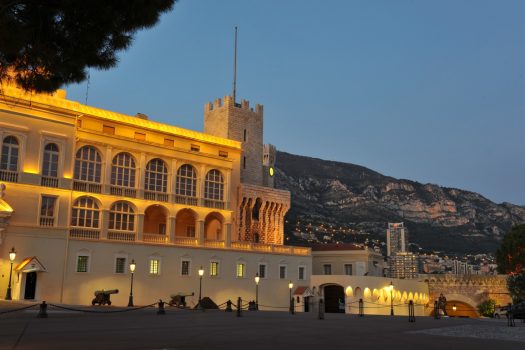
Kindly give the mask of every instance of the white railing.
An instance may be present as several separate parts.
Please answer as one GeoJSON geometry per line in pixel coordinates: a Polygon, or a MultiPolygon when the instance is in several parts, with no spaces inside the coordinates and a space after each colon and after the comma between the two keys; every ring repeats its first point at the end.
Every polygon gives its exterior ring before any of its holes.
{"type": "Polygon", "coordinates": [[[54,177],[41,176],[41,186],[57,188],[59,183],[59,179],[54,177]]]}
{"type": "Polygon", "coordinates": [[[86,192],[97,193],[101,193],[102,191],[101,192],[102,186],[100,185],[102,184],[79,181],[75,180],[73,183],[73,190],[77,191],[86,192]]]}
{"type": "Polygon", "coordinates": [[[160,192],[152,191],[144,191],[144,199],[149,200],[159,201],[164,202],[168,202],[168,195],[169,194],[160,192]]]}
{"type": "Polygon", "coordinates": [[[18,182],[18,172],[14,171],[4,170],[0,170],[0,181],[14,182],[18,182]]]}
{"type": "Polygon", "coordinates": [[[92,229],[72,228],[74,229],[70,229],[70,234],[69,234],[71,238],[91,239],[98,240],[100,237],[100,230],[96,229],[92,229]]]}
{"type": "Polygon", "coordinates": [[[286,246],[266,244],[262,243],[242,242],[231,242],[231,248],[233,249],[258,251],[275,253],[280,254],[286,254],[301,255],[306,256],[310,255],[311,249],[306,247],[302,247],[286,246]]]}
{"type": "Polygon", "coordinates": [[[144,233],[143,236],[143,240],[144,242],[155,243],[167,243],[168,241],[168,236],[160,234],[148,233],[144,233]]]}
{"type": "Polygon", "coordinates": [[[175,236],[174,240],[174,244],[178,245],[191,246],[197,246],[198,242],[196,238],[194,237],[187,237],[175,236]]]}
{"type": "Polygon", "coordinates": [[[192,197],[180,195],[174,195],[173,197],[173,201],[176,203],[180,204],[184,204],[188,205],[197,206],[198,202],[198,200],[196,197],[192,197]]]}
{"type": "Polygon", "coordinates": [[[54,226],[54,217],[40,217],[40,226],[45,226],[47,227],[54,226]]]}
{"type": "Polygon", "coordinates": [[[207,240],[204,242],[204,246],[206,247],[217,248],[224,248],[225,246],[225,242],[220,240],[207,240]]]}
{"type": "Polygon", "coordinates": [[[108,231],[107,236],[108,240],[123,241],[135,241],[136,239],[136,234],[133,232],[112,231],[111,231],[108,231]]]}
{"type": "Polygon", "coordinates": [[[132,188],[123,187],[117,186],[111,186],[110,189],[110,194],[112,195],[136,198],[136,189],[132,188]]]}

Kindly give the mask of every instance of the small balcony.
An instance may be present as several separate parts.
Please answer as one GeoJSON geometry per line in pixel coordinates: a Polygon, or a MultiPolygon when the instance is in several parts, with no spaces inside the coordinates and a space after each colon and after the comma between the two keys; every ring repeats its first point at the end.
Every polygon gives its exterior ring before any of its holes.
{"type": "Polygon", "coordinates": [[[55,177],[42,176],[41,179],[41,186],[56,188],[58,188],[59,183],[59,179],[55,177]]]}
{"type": "Polygon", "coordinates": [[[143,236],[143,241],[149,243],[159,243],[164,244],[169,242],[169,237],[165,235],[161,234],[151,233],[144,233],[143,236]]]}
{"type": "Polygon", "coordinates": [[[197,197],[193,197],[180,195],[175,195],[173,196],[173,200],[175,203],[182,204],[196,206],[198,205],[198,201],[197,197]]]}
{"type": "Polygon", "coordinates": [[[96,240],[100,239],[100,230],[98,229],[77,228],[76,228],[71,228],[69,234],[70,238],[75,238],[92,240],[96,240]]]}
{"type": "Polygon", "coordinates": [[[46,227],[50,227],[54,226],[54,217],[48,217],[42,216],[39,221],[40,225],[41,226],[46,227]]]}
{"type": "Polygon", "coordinates": [[[118,186],[110,186],[110,194],[122,197],[136,198],[136,194],[137,192],[135,188],[122,187],[118,186]]]}
{"type": "Polygon", "coordinates": [[[18,182],[18,172],[14,171],[4,170],[0,170],[0,181],[13,182],[18,182]]]}
{"type": "Polygon", "coordinates": [[[94,183],[75,180],[73,183],[73,190],[77,191],[95,193],[102,193],[102,185],[98,183],[94,183]]]}
{"type": "Polygon", "coordinates": [[[163,202],[168,202],[168,197],[169,197],[167,193],[152,191],[144,191],[144,199],[149,200],[163,202]]]}
{"type": "Polygon", "coordinates": [[[119,231],[108,231],[107,234],[107,238],[108,240],[119,241],[124,241],[131,242],[136,241],[136,236],[135,232],[119,231]]]}
{"type": "Polygon", "coordinates": [[[207,208],[221,209],[225,209],[225,202],[223,201],[208,199],[202,199],[202,206],[209,207],[207,208]]]}

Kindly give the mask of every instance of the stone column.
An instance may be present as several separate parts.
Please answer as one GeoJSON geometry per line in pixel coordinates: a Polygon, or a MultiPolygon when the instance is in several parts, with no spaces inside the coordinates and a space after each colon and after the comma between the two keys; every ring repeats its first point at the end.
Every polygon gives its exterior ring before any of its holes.
{"type": "Polygon", "coordinates": [[[140,155],[139,166],[137,170],[135,171],[138,171],[136,178],[138,182],[135,186],[138,190],[137,197],[140,198],[144,198],[145,181],[146,163],[146,154],[142,152],[140,155]]]}
{"type": "Polygon", "coordinates": [[[166,227],[168,238],[170,243],[174,243],[175,241],[175,235],[176,221],[176,217],[170,216],[167,219],[167,223],[166,227]]]}
{"type": "Polygon", "coordinates": [[[205,165],[201,165],[198,170],[199,174],[198,178],[197,179],[197,193],[196,193],[199,200],[200,205],[203,206],[204,192],[205,187],[206,169],[205,165]]]}
{"type": "Polygon", "coordinates": [[[231,170],[227,170],[226,174],[225,185],[224,202],[225,200],[225,209],[230,210],[228,209],[232,208],[231,197],[231,190],[232,192],[231,185],[231,170]]]}
{"type": "Polygon", "coordinates": [[[225,247],[231,247],[231,223],[226,223],[224,224],[223,225],[224,238],[225,242],[225,247]]]}
{"type": "MultiPolygon", "coordinates": [[[[173,159],[171,163],[171,177],[168,177],[168,178],[169,185],[168,192],[170,194],[170,198],[174,196],[176,192],[176,182],[178,166],[177,161],[176,159],[173,159]]],[[[174,199],[172,199],[171,202],[174,202],[174,199]]]]}
{"type": "Polygon", "coordinates": [[[145,215],[141,213],[142,214],[136,214],[137,222],[136,230],[137,234],[136,240],[140,242],[141,241],[143,241],[143,237],[144,221],[144,217],[145,215]]]}
{"type": "Polygon", "coordinates": [[[100,235],[100,239],[105,240],[107,239],[107,235],[109,227],[109,219],[110,215],[109,210],[105,209],[103,209],[102,212],[102,227],[100,235]]]}
{"type": "Polygon", "coordinates": [[[197,220],[196,223],[196,234],[195,232],[196,237],[198,240],[198,245],[202,246],[203,245],[204,245],[205,238],[204,225],[204,221],[202,220],[197,220]]]}
{"type": "Polygon", "coordinates": [[[103,193],[109,193],[109,187],[111,184],[112,159],[113,156],[112,147],[107,145],[106,150],[105,160],[102,164],[102,168],[104,179],[105,177],[104,186],[103,193]]]}

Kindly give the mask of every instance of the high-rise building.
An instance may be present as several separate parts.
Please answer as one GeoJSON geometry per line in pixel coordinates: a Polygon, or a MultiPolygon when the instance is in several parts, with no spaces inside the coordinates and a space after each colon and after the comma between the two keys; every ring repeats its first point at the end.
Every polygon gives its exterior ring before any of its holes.
{"type": "Polygon", "coordinates": [[[403,223],[388,223],[387,236],[387,256],[391,256],[393,253],[400,252],[406,252],[408,247],[408,242],[406,229],[403,223]]]}

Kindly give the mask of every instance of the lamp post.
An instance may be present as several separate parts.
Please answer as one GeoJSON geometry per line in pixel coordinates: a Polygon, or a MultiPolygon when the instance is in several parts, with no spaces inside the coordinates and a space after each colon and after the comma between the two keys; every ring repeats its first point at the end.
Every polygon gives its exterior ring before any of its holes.
{"type": "Polygon", "coordinates": [[[294,302],[292,297],[292,293],[293,283],[290,281],[288,285],[289,289],[290,305],[290,312],[293,316],[294,312],[294,302]]]}
{"type": "Polygon", "coordinates": [[[394,316],[393,299],[393,291],[394,287],[392,281],[391,282],[389,288],[390,289],[391,309],[390,315],[393,316],[394,316]]]}
{"type": "Polygon", "coordinates": [[[258,287],[260,280],[259,274],[257,272],[254,279],[255,280],[256,288],[256,292],[255,305],[255,309],[258,310],[258,287]]]}
{"type": "Polygon", "coordinates": [[[129,268],[131,275],[130,295],[129,296],[128,307],[132,307],[134,306],[133,299],[133,281],[134,273],[136,266],[136,265],[133,258],[129,266],[129,268]]]}
{"type": "Polygon", "coordinates": [[[199,291],[198,304],[199,308],[202,308],[201,301],[202,283],[202,279],[204,274],[204,270],[202,265],[198,271],[199,277],[199,291]]]}
{"type": "Polygon", "coordinates": [[[10,265],[10,272],[8,286],[6,294],[5,300],[12,300],[11,291],[12,271],[13,267],[13,263],[16,257],[16,252],[14,248],[14,246],[9,253],[10,265]]]}
{"type": "Polygon", "coordinates": [[[452,311],[453,309],[454,313],[456,312],[457,308],[455,304],[453,304],[452,311]]]}

